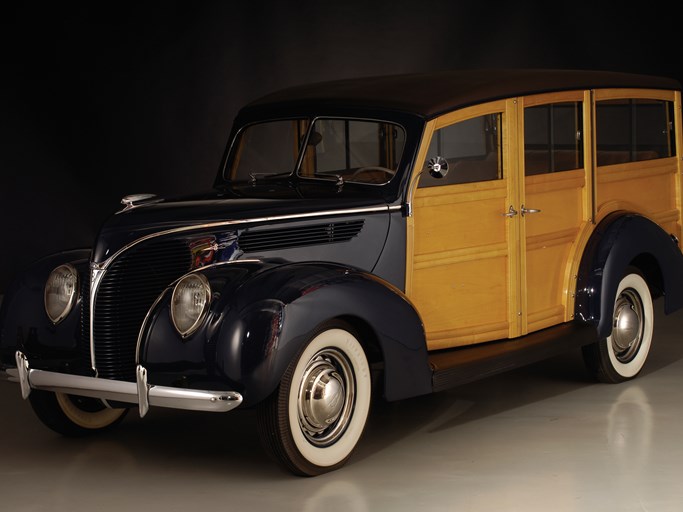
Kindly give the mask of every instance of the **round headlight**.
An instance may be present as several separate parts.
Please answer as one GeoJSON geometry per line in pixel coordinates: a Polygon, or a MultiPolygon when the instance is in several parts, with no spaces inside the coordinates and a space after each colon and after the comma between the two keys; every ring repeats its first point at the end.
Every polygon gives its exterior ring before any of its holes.
{"type": "Polygon", "coordinates": [[[44,293],[44,301],[46,313],[50,319],[55,325],[62,321],[69,313],[76,302],[78,295],[78,274],[75,268],[69,264],[64,264],[53,270],[49,276],[46,283],[44,293]]]}
{"type": "Polygon", "coordinates": [[[171,316],[174,326],[181,336],[186,337],[190,335],[198,328],[207,312],[211,297],[211,289],[208,281],[204,275],[196,273],[183,277],[176,285],[172,294],[171,307],[171,316]]]}

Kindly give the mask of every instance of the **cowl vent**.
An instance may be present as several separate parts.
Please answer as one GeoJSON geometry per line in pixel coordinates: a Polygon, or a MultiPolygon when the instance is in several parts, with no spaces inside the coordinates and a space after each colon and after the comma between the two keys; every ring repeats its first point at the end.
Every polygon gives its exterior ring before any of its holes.
{"type": "Polygon", "coordinates": [[[246,253],[300,247],[305,246],[346,242],[357,236],[363,227],[364,220],[350,221],[321,224],[254,231],[248,231],[241,234],[239,238],[239,246],[246,253]]]}

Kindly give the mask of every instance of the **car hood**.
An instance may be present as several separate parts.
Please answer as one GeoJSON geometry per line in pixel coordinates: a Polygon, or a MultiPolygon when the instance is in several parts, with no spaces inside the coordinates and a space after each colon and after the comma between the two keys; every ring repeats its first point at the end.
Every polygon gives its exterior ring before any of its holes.
{"type": "Polygon", "coordinates": [[[357,210],[372,209],[388,209],[388,205],[379,198],[347,193],[314,198],[296,197],[290,194],[283,197],[241,197],[233,192],[216,192],[208,194],[176,198],[155,198],[146,203],[123,209],[109,218],[100,229],[92,255],[93,262],[103,264],[127,247],[142,240],[164,234],[199,232],[214,229],[225,231],[241,229],[255,223],[281,222],[289,219],[324,217],[357,210]]]}

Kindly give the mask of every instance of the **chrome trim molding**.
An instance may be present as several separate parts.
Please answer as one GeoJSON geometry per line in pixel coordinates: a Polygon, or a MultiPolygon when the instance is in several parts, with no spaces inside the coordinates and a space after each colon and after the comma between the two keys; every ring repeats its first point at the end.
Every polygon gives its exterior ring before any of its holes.
{"type": "Polygon", "coordinates": [[[418,186],[419,179],[424,171],[420,171],[420,172],[413,175],[410,180],[408,189],[407,193],[406,206],[406,217],[413,217],[413,207],[414,195],[418,186]]]}
{"type": "MultiPolygon", "coordinates": [[[[225,412],[233,410],[242,403],[242,395],[236,392],[186,389],[151,385],[147,383],[147,370],[139,365],[137,371],[138,382],[128,382],[66,374],[40,370],[30,369],[26,356],[18,350],[15,357],[18,363],[22,363],[17,367],[18,379],[22,388],[22,397],[26,399],[32,389],[49,391],[136,404],[140,406],[141,418],[145,415],[150,406],[154,406],[198,411],[225,412]]],[[[9,380],[14,380],[12,369],[4,371],[10,376],[9,380]]]]}
{"type": "Polygon", "coordinates": [[[168,291],[166,288],[157,298],[149,309],[142,323],[139,331],[137,340],[136,344],[135,357],[135,361],[136,365],[140,365],[140,351],[142,342],[142,338],[152,313],[168,291]]]}
{"type": "Polygon", "coordinates": [[[95,373],[96,377],[98,374],[96,364],[94,341],[94,329],[95,313],[94,309],[97,292],[100,283],[105,274],[105,270],[99,268],[91,262],[90,267],[90,282],[89,305],[90,312],[89,317],[89,339],[90,349],[91,367],[95,373]]]}

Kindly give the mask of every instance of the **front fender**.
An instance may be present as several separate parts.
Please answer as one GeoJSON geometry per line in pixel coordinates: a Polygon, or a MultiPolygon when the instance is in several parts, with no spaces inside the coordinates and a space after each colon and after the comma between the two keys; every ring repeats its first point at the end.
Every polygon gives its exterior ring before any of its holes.
{"type": "Polygon", "coordinates": [[[665,312],[669,314],[683,306],[683,255],[672,237],[654,222],[640,215],[623,211],[610,214],[596,227],[584,251],[577,278],[577,291],[575,305],[575,314],[577,318],[596,323],[599,337],[603,338],[610,335],[612,327],[612,310],[618,285],[630,266],[639,261],[652,262],[656,265],[659,284],[665,300],[665,312]]]}
{"type": "Polygon", "coordinates": [[[0,310],[0,363],[4,366],[15,366],[14,352],[19,349],[32,359],[38,367],[49,369],[51,359],[63,361],[70,357],[78,359],[77,349],[80,333],[80,313],[82,302],[81,296],[68,316],[56,326],[46,316],[44,304],[44,286],[51,271],[61,264],[70,263],[78,270],[81,281],[88,278],[88,264],[90,251],[85,249],[57,253],[39,260],[28,267],[14,278],[4,296],[0,310]]]}
{"type": "Polygon", "coordinates": [[[264,399],[276,389],[287,367],[320,326],[331,319],[342,318],[358,326],[371,338],[360,342],[375,342],[382,355],[385,368],[385,397],[394,400],[431,392],[431,373],[427,360],[426,345],[421,320],[411,304],[399,290],[373,275],[340,265],[321,263],[302,263],[279,265],[243,262],[237,262],[201,270],[211,282],[214,297],[210,314],[202,327],[191,337],[183,341],[170,325],[170,290],[157,306],[141,349],[140,356],[152,377],[165,379],[165,384],[177,385],[184,378],[197,382],[203,380],[219,381],[228,389],[239,391],[244,397],[244,405],[252,405],[264,399]]]}

